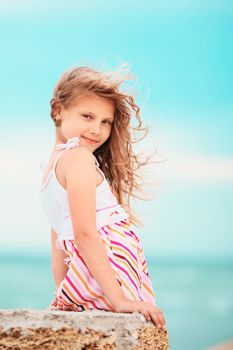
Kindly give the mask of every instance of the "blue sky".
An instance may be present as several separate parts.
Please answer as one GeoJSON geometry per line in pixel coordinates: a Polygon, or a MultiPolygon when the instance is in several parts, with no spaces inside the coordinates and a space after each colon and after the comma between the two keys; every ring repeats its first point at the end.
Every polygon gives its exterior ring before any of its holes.
{"type": "Polygon", "coordinates": [[[233,143],[232,139],[233,113],[233,5],[230,1],[164,1],[107,1],[61,1],[57,3],[53,1],[11,1],[0,4],[1,76],[0,84],[1,102],[1,151],[3,170],[0,175],[2,196],[1,209],[3,216],[0,243],[3,248],[12,245],[18,247],[49,250],[49,228],[41,210],[39,201],[40,161],[45,158],[54,140],[54,131],[49,115],[49,103],[54,85],[62,72],[71,66],[89,64],[102,68],[112,69],[121,62],[128,62],[137,80],[133,82],[138,92],[137,100],[141,108],[143,122],[151,127],[151,132],[142,148],[156,146],[159,154],[166,155],[168,161],[154,168],[155,173],[161,181],[157,195],[150,203],[138,203],[137,207],[146,215],[145,225],[141,231],[146,251],[149,256],[191,255],[216,256],[232,256],[233,250],[232,198],[233,190],[233,143]]]}

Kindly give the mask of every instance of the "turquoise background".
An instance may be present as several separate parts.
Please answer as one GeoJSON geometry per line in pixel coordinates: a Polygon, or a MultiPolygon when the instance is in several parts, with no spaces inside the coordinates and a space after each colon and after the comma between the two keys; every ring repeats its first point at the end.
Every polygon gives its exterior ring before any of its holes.
{"type": "Polygon", "coordinates": [[[233,290],[232,285],[233,267],[233,225],[232,220],[233,190],[233,67],[233,5],[231,1],[117,1],[59,1],[12,1],[0,4],[1,77],[0,82],[1,104],[0,112],[1,124],[1,192],[0,279],[1,283],[0,308],[15,308],[21,307],[44,308],[49,302],[54,289],[50,267],[50,228],[40,206],[40,163],[47,158],[54,141],[54,129],[49,113],[49,103],[54,85],[64,70],[76,65],[91,65],[101,69],[113,69],[123,62],[127,62],[136,79],[125,87],[132,86],[138,91],[136,100],[141,108],[141,116],[144,124],[150,126],[149,136],[141,145],[141,150],[152,150],[155,146],[159,155],[167,157],[167,162],[155,164],[149,172],[149,193],[156,192],[156,196],[149,202],[137,201],[134,206],[144,221],[144,226],[137,230],[141,236],[158,302],[165,315],[171,339],[171,349],[203,349],[207,346],[233,338],[233,290]]]}

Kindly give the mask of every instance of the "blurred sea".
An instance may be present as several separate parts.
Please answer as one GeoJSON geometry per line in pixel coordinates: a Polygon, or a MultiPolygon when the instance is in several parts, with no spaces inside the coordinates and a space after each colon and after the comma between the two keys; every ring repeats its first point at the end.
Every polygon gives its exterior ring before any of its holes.
{"type": "MultiPolygon", "coordinates": [[[[233,261],[225,261],[196,259],[192,261],[191,259],[168,260],[164,258],[152,259],[147,259],[148,269],[154,288],[158,305],[162,310],[165,316],[170,339],[170,350],[201,350],[207,347],[233,338],[233,261]]],[[[18,254],[7,254],[5,250],[0,256],[0,279],[1,283],[0,294],[0,308],[6,309],[19,308],[42,309],[47,308],[53,297],[54,285],[50,264],[50,255],[27,254],[23,256],[18,254]]]]}

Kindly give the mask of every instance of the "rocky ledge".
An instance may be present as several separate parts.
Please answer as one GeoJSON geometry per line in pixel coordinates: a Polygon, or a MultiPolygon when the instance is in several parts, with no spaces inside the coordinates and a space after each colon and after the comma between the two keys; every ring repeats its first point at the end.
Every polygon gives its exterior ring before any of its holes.
{"type": "Polygon", "coordinates": [[[169,344],[167,330],[162,330],[156,327],[151,321],[147,321],[142,314],[138,312],[130,313],[113,313],[108,311],[88,310],[80,312],[41,310],[35,310],[18,309],[14,310],[0,310],[0,349],[19,350],[45,350],[49,349],[62,350],[116,350],[169,350],[169,344]]]}

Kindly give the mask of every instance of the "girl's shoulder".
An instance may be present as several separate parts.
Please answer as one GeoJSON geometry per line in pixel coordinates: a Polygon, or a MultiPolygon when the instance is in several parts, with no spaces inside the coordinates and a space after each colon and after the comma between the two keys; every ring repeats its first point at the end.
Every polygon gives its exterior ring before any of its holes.
{"type": "Polygon", "coordinates": [[[81,146],[66,150],[63,151],[63,156],[64,160],[70,159],[68,160],[80,158],[81,159],[85,158],[94,160],[95,162],[95,158],[92,152],[87,149],[86,147],[81,146]]]}
{"type": "Polygon", "coordinates": [[[53,167],[55,175],[59,183],[67,190],[67,183],[77,183],[78,179],[84,181],[89,179],[93,177],[94,178],[96,173],[95,158],[93,154],[87,149],[83,147],[74,148],[65,150],[57,154],[56,160],[53,167]]]}
{"type": "Polygon", "coordinates": [[[67,170],[72,169],[76,167],[83,167],[87,168],[90,167],[94,167],[95,163],[96,163],[96,159],[92,152],[87,149],[87,148],[79,146],[80,147],[73,148],[68,150],[64,150],[63,153],[61,157],[62,167],[67,170]]]}

